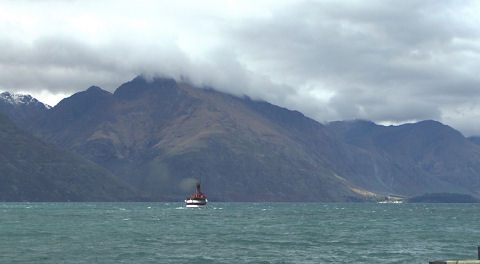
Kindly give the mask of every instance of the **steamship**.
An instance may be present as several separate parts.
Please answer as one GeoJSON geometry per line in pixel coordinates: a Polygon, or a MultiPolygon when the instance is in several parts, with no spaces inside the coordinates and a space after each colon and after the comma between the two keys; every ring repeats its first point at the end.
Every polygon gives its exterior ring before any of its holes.
{"type": "Polygon", "coordinates": [[[206,195],[201,192],[200,189],[200,185],[198,182],[196,185],[196,192],[186,199],[185,202],[187,208],[199,208],[206,207],[206,205],[208,201],[206,195]]]}

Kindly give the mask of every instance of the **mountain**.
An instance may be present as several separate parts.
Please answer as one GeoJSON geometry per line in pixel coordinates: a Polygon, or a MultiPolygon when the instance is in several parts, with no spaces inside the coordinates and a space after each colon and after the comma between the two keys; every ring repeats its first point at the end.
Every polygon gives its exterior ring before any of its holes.
{"type": "Polygon", "coordinates": [[[472,136],[468,138],[468,140],[478,145],[480,145],[480,136],[472,136]]]}
{"type": "Polygon", "coordinates": [[[138,193],[123,181],[115,177],[111,173],[95,164],[80,157],[43,142],[19,128],[4,115],[0,113],[0,182],[0,201],[129,201],[141,199],[138,193]]]}
{"type": "Polygon", "coordinates": [[[412,196],[427,193],[456,193],[480,196],[480,147],[454,129],[435,121],[426,121],[398,126],[381,126],[369,121],[338,121],[323,125],[297,111],[293,111],[264,102],[232,96],[211,89],[194,87],[190,84],[166,78],[147,80],[140,76],[118,87],[113,94],[95,86],[67,98],[23,126],[38,137],[68,151],[74,152],[104,168],[147,195],[148,199],[156,201],[180,200],[193,191],[195,181],[199,179],[210,200],[235,201],[360,201],[381,199],[386,195],[412,196]]]}
{"type": "Polygon", "coordinates": [[[429,120],[416,123],[397,126],[380,126],[368,121],[355,120],[357,121],[340,121],[329,123],[328,127],[347,144],[365,153],[365,157],[363,161],[357,163],[354,177],[347,177],[348,179],[362,187],[372,191],[387,191],[393,193],[407,195],[415,195],[424,193],[453,192],[480,195],[480,147],[471,142],[455,129],[435,121],[429,120]],[[369,176],[364,178],[358,176],[363,175],[369,176]]]}
{"type": "Polygon", "coordinates": [[[0,94],[0,113],[4,114],[11,120],[18,124],[23,126],[27,126],[30,122],[46,112],[51,107],[38,101],[38,100],[29,95],[9,93],[10,92],[4,92],[0,94]]]}
{"type": "Polygon", "coordinates": [[[193,190],[192,182],[196,179],[202,181],[202,186],[212,200],[239,201],[348,201],[366,199],[360,189],[350,184],[333,170],[332,159],[341,159],[340,150],[343,144],[324,126],[300,113],[262,102],[253,101],[247,98],[239,98],[209,89],[202,89],[170,79],[160,78],[148,81],[140,76],[120,86],[113,94],[96,87],[92,87],[63,100],[34,124],[33,131],[42,138],[74,152],[108,169],[139,189],[148,193],[156,201],[163,195],[177,201],[193,190]]]}

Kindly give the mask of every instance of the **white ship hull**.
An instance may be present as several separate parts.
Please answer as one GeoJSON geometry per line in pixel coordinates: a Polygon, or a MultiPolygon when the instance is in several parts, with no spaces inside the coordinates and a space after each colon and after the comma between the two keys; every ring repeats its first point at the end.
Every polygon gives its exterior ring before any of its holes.
{"type": "Polygon", "coordinates": [[[206,205],[208,201],[206,200],[194,200],[188,199],[190,200],[185,200],[186,207],[189,208],[201,208],[206,207],[206,205]]]}

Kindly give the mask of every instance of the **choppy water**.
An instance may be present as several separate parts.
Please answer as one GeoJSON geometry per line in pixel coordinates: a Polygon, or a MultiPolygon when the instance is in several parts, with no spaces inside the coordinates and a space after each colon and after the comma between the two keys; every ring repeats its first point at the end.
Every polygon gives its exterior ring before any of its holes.
{"type": "Polygon", "coordinates": [[[208,209],[185,209],[181,203],[0,203],[0,263],[397,263],[426,263],[430,260],[441,259],[473,259],[477,257],[477,246],[480,241],[480,205],[470,204],[441,205],[429,204],[332,204],[298,203],[210,203],[208,209]]]}

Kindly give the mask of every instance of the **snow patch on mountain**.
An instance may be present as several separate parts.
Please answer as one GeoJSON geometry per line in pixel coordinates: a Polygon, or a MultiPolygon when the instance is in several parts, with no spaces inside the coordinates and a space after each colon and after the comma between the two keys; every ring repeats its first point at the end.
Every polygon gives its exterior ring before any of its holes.
{"type": "Polygon", "coordinates": [[[4,92],[0,94],[0,101],[13,105],[28,105],[32,104],[36,105],[40,104],[44,105],[48,110],[52,107],[50,106],[42,103],[30,95],[26,94],[14,93],[4,92]]]}

